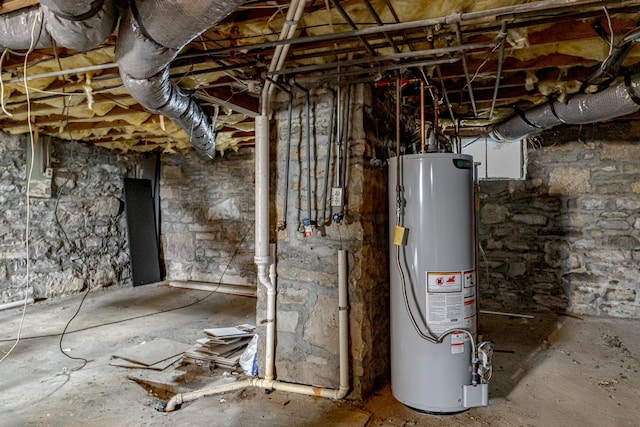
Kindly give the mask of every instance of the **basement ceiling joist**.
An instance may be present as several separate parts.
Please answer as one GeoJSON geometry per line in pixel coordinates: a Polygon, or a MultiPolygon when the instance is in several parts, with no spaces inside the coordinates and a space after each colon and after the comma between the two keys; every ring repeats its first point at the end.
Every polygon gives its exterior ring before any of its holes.
{"type": "MultiPolygon", "coordinates": [[[[290,43],[290,52],[281,70],[269,76],[286,81],[292,78],[306,87],[346,84],[357,80],[372,83],[395,79],[399,72],[405,78],[425,78],[447,96],[448,106],[441,98],[440,111],[445,126],[450,106],[455,119],[471,119],[475,125],[496,123],[514,114],[513,106],[524,110],[552,98],[563,100],[579,92],[601,90],[625,72],[639,72],[640,51],[633,46],[611,75],[608,70],[586,85],[626,35],[637,29],[640,18],[640,1],[548,0],[530,2],[519,0],[447,1],[382,0],[308,1],[293,41],[277,41],[289,4],[286,0],[250,1],[186,46],[171,66],[172,81],[191,92],[208,114],[217,116],[217,148],[223,151],[252,145],[253,118],[259,112],[259,96],[269,64],[277,46],[290,43]]],[[[100,48],[82,54],[68,49],[38,49],[28,55],[26,73],[28,80],[31,120],[42,133],[123,150],[188,150],[187,134],[168,120],[145,111],[124,89],[115,62],[114,47],[118,34],[111,35],[100,48]]],[[[23,52],[7,52],[2,65],[3,101],[8,114],[0,114],[0,128],[13,134],[27,131],[27,98],[24,86],[23,52]]],[[[0,4],[0,14],[35,5],[37,1],[9,0],[0,4]]]]}

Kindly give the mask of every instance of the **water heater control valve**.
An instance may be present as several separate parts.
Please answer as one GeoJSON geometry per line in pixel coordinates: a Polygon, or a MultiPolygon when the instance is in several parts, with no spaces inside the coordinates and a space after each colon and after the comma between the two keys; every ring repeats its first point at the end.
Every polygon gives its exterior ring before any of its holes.
{"type": "Polygon", "coordinates": [[[493,344],[489,341],[484,341],[478,345],[477,349],[478,357],[478,374],[480,378],[481,383],[488,383],[488,382],[492,375],[493,344]]]}

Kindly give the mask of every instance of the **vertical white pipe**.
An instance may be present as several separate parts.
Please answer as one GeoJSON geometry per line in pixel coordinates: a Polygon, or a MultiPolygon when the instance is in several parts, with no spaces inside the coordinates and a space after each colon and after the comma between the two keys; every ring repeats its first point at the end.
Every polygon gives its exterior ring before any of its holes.
{"type": "Polygon", "coordinates": [[[277,291],[276,284],[276,246],[275,243],[270,245],[270,251],[271,261],[269,265],[269,276],[270,286],[267,286],[267,327],[265,349],[265,380],[270,381],[275,378],[275,347],[276,325],[276,295],[277,291]]]}
{"type": "Polygon", "coordinates": [[[349,342],[348,306],[348,281],[347,266],[346,251],[342,249],[338,251],[338,292],[339,320],[339,346],[340,364],[339,368],[340,372],[340,391],[347,391],[349,388],[349,367],[348,346],[349,342]]]}
{"type": "Polygon", "coordinates": [[[269,255],[269,121],[266,115],[256,116],[255,123],[255,217],[256,222],[255,231],[255,262],[257,266],[257,272],[258,280],[267,290],[266,346],[265,351],[265,379],[271,381],[274,376],[275,328],[275,287],[269,276],[271,263],[269,255]]]}
{"type": "Polygon", "coordinates": [[[267,115],[260,115],[255,118],[255,218],[256,222],[255,227],[255,247],[256,263],[260,261],[264,262],[265,266],[269,264],[269,233],[268,229],[269,225],[269,121],[267,115]]]}

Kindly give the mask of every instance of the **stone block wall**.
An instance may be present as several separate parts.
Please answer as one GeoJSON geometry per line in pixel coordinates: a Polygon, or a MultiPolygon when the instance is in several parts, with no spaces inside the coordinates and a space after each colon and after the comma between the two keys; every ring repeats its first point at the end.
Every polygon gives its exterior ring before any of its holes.
{"type": "Polygon", "coordinates": [[[212,160],[202,160],[192,153],[187,154],[163,155],[161,161],[161,178],[160,182],[162,251],[168,280],[183,280],[256,286],[256,269],[253,262],[254,250],[254,163],[252,150],[244,150],[238,153],[229,152],[222,158],[212,160]]]}
{"type": "MultiPolygon", "coordinates": [[[[370,394],[379,383],[388,377],[389,339],[386,203],[386,179],[383,169],[371,162],[372,144],[377,137],[369,125],[374,122],[370,94],[364,86],[356,86],[351,91],[352,109],[348,142],[349,152],[348,183],[345,193],[346,203],[344,219],[340,223],[322,218],[325,174],[329,174],[329,189],[333,183],[334,161],[326,171],[326,156],[336,154],[328,149],[331,97],[331,92],[317,92],[312,96],[311,121],[311,165],[307,165],[306,112],[303,98],[296,98],[293,110],[289,194],[286,224],[274,236],[277,240],[277,320],[276,377],[284,381],[336,388],[339,384],[337,261],[337,249],[348,250],[348,265],[351,395],[356,398],[370,394]],[[311,236],[304,236],[301,220],[307,216],[307,186],[312,188],[312,207],[311,220],[318,223],[311,236]],[[307,167],[311,167],[311,181],[307,182],[307,167]]],[[[283,225],[288,125],[287,105],[277,111],[271,124],[276,142],[272,154],[272,224],[283,225]]],[[[265,318],[266,293],[259,289],[258,322],[265,318]]],[[[262,337],[265,329],[261,326],[262,337]]]]}
{"type": "MultiPolygon", "coordinates": [[[[38,299],[76,293],[89,287],[131,286],[130,264],[123,196],[123,178],[134,174],[139,155],[124,155],[91,146],[53,140],[52,166],[54,173],[53,198],[31,198],[29,230],[29,274],[33,297],[38,299]]],[[[25,240],[27,211],[26,198],[26,137],[0,134],[0,254],[0,303],[23,299],[27,274],[27,262],[25,240]]]]}
{"type": "Polygon", "coordinates": [[[576,135],[575,129],[564,135],[553,133],[544,137],[545,146],[528,149],[528,173],[526,181],[481,181],[480,239],[486,254],[486,263],[481,260],[480,282],[482,307],[505,311],[559,310],[585,314],[640,318],[640,144],[626,140],[632,133],[617,141],[610,138],[621,136],[610,127],[602,125],[576,135]],[[487,281],[485,266],[489,276],[487,281]]]}

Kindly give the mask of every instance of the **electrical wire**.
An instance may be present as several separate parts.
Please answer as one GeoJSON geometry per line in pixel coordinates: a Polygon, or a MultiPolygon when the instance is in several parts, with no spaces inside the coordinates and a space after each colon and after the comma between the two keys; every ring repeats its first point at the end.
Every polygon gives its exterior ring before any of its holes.
{"type": "MultiPolygon", "coordinates": [[[[59,349],[62,354],[70,359],[82,361],[82,365],[71,369],[71,371],[76,371],[82,369],[88,362],[86,358],[72,356],[63,349],[62,343],[66,332],[71,323],[77,316],[84,302],[91,290],[91,286],[87,284],[87,288],[73,316],[69,319],[60,335],[59,344],[59,349]]],[[[56,202],[54,210],[54,218],[66,241],[70,248],[74,248],[67,234],[58,217],[58,208],[62,193],[64,188],[70,179],[68,177],[58,190],[56,202]]],[[[83,257],[79,257],[79,258],[89,272],[89,268],[83,257]]]]}
{"type": "MultiPolygon", "coordinates": [[[[480,137],[478,137],[468,142],[463,145],[463,148],[467,148],[468,147],[476,142],[482,138],[480,137]]],[[[485,145],[486,143],[486,138],[485,140],[485,145]]]]}
{"type": "Polygon", "coordinates": [[[31,31],[30,48],[24,56],[23,78],[26,91],[27,117],[31,155],[31,160],[27,174],[26,199],[26,215],[25,236],[26,266],[26,274],[24,292],[24,303],[17,336],[13,345],[0,359],[1,364],[14,350],[20,341],[26,313],[30,283],[30,259],[29,242],[30,220],[30,187],[34,165],[35,145],[34,130],[31,121],[31,105],[27,80],[27,72],[28,58],[34,47],[35,31],[36,24],[38,21],[38,17],[43,18],[42,13],[34,18],[31,31]]]}
{"type": "MultiPolygon", "coordinates": [[[[608,24],[610,36],[609,49],[609,51],[607,59],[611,58],[613,52],[614,44],[614,33],[613,31],[611,19],[607,9],[606,6],[603,6],[603,10],[606,16],[608,24]]],[[[604,70],[605,65],[607,61],[606,60],[602,62],[601,67],[604,70]]]]}
{"type": "Polygon", "coordinates": [[[0,58],[0,105],[3,112],[9,117],[13,117],[13,114],[12,114],[6,110],[5,106],[4,93],[4,81],[2,78],[2,68],[4,61],[4,59],[6,55],[9,50],[5,48],[0,58]]]}
{"type": "Polygon", "coordinates": [[[478,76],[483,67],[487,64],[491,57],[500,47],[504,42],[506,38],[506,34],[500,33],[496,38],[497,42],[486,56],[482,63],[477,67],[473,75],[468,84],[465,85],[462,90],[464,91],[469,85],[473,83],[478,76]]]}
{"type": "MultiPolygon", "coordinates": [[[[194,301],[181,306],[171,308],[154,312],[117,320],[100,324],[85,327],[66,332],[66,335],[85,331],[111,325],[124,323],[130,321],[153,316],[165,313],[179,310],[193,306],[207,299],[216,292],[222,284],[222,280],[234,260],[247,237],[253,228],[255,221],[252,221],[246,232],[245,232],[237,246],[229,261],[226,265],[220,278],[216,284],[216,288],[211,291],[205,296],[194,301]]],[[[53,334],[49,334],[25,337],[21,338],[21,340],[29,340],[56,337],[60,336],[60,333],[55,333],[53,334]]],[[[12,339],[0,339],[0,343],[12,341],[15,339],[11,338],[12,339]]]]}

